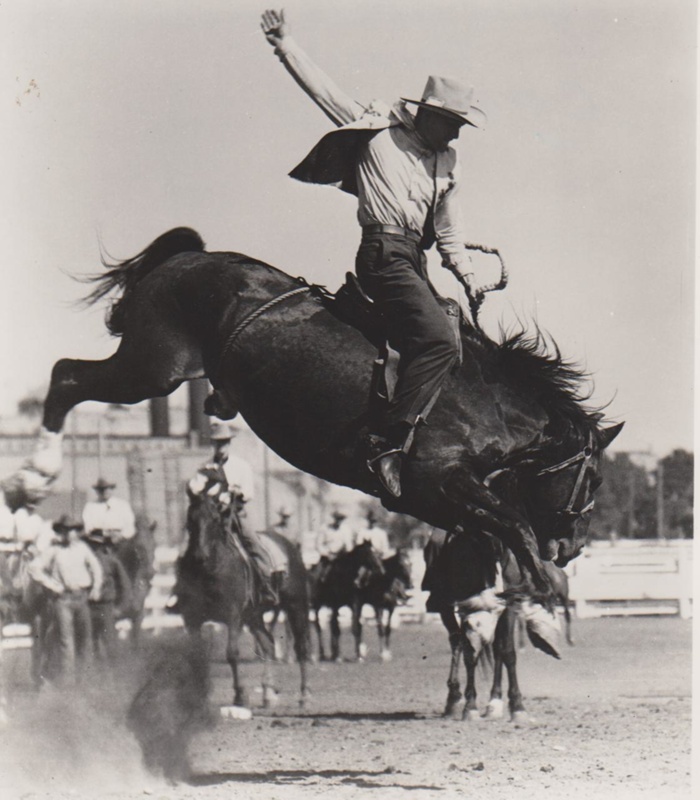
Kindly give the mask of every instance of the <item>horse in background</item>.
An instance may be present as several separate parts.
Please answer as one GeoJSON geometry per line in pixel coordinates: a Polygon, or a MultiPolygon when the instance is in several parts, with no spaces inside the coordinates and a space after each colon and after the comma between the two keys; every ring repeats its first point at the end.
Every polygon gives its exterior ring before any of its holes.
{"type": "Polygon", "coordinates": [[[438,612],[448,633],[452,653],[448,683],[448,694],[443,716],[473,721],[482,718],[477,706],[476,667],[482,658],[487,658],[493,664],[493,678],[489,700],[483,715],[487,719],[494,719],[503,717],[502,678],[504,665],[508,676],[508,694],[510,717],[515,722],[523,722],[527,717],[517,678],[515,632],[518,619],[523,615],[528,634],[534,646],[559,659],[555,644],[557,625],[556,617],[533,597],[533,589],[512,553],[493,537],[457,531],[447,534],[435,531],[425,548],[427,570],[422,587],[431,591],[427,611],[438,612]],[[467,674],[463,708],[459,678],[460,658],[464,661],[467,674]]]}
{"type": "MultiPolygon", "coordinates": [[[[201,637],[201,626],[208,621],[226,624],[228,633],[226,655],[233,677],[233,706],[243,708],[248,706],[248,694],[239,675],[239,641],[243,626],[247,625],[263,658],[263,707],[270,707],[278,701],[278,694],[273,682],[274,643],[263,617],[265,609],[258,604],[255,596],[254,577],[250,561],[237,536],[240,523],[232,504],[222,505],[217,497],[205,492],[199,495],[191,494],[187,515],[188,542],[186,550],[176,563],[177,578],[174,593],[178,599],[174,610],[181,614],[188,632],[195,637],[201,637]]],[[[300,670],[300,705],[304,705],[308,696],[307,679],[308,645],[308,594],[305,568],[298,549],[289,540],[278,534],[269,533],[262,535],[271,538],[287,557],[288,568],[279,588],[280,602],[292,627],[295,651],[300,670]]]]}
{"type": "Polygon", "coordinates": [[[145,513],[141,512],[136,515],[136,535],[130,539],[123,540],[116,545],[115,552],[124,567],[130,582],[130,603],[128,607],[119,609],[118,620],[126,619],[131,623],[129,636],[132,647],[138,648],[145,610],[145,602],[150,590],[152,580],[155,574],[154,560],[156,543],[155,538],[156,522],[149,519],[145,513]]]}
{"type": "MultiPolygon", "coordinates": [[[[366,603],[374,609],[376,624],[380,647],[380,657],[383,662],[391,661],[392,657],[390,646],[392,616],[397,606],[406,602],[408,598],[407,591],[413,588],[411,573],[411,561],[405,548],[398,548],[395,554],[382,560],[383,573],[374,573],[360,591],[360,611],[366,603]]],[[[359,635],[362,636],[361,615],[358,627],[359,635]]]]}
{"type": "Polygon", "coordinates": [[[339,613],[340,609],[347,606],[351,609],[352,619],[351,628],[355,643],[355,656],[357,661],[364,661],[366,650],[362,642],[361,612],[363,604],[362,595],[362,586],[372,581],[374,577],[384,573],[384,568],[381,560],[369,541],[363,541],[351,550],[342,552],[331,561],[327,566],[320,562],[311,567],[308,573],[311,599],[311,607],[314,612],[314,626],[317,636],[319,655],[319,660],[323,661],[327,660],[319,614],[320,608],[325,607],[331,609],[330,626],[330,661],[340,662],[340,634],[339,613]]]}

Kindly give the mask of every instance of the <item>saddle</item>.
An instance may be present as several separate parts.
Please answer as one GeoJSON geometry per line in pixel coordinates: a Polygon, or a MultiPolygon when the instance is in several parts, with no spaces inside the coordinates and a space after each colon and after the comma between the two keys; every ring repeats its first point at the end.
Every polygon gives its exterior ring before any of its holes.
{"type": "MultiPolygon", "coordinates": [[[[359,330],[378,350],[374,363],[372,383],[372,396],[380,407],[389,402],[393,396],[398,376],[399,354],[388,342],[384,321],[374,302],[363,290],[356,276],[348,271],[345,282],[334,295],[324,290],[317,295],[326,309],[341,321],[359,330]]],[[[461,352],[460,311],[456,300],[436,295],[436,299],[450,321],[460,353],[458,364],[462,363],[461,352]]],[[[424,421],[437,398],[439,389],[429,400],[420,416],[424,421]]]]}

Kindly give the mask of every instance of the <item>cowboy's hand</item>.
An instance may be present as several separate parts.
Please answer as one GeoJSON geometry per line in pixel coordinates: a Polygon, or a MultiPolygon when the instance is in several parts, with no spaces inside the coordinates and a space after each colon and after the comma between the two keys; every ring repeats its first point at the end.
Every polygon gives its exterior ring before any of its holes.
{"type": "Polygon", "coordinates": [[[289,33],[289,29],[285,21],[284,10],[277,11],[272,9],[267,9],[263,14],[261,18],[261,28],[268,42],[274,46],[278,46],[284,38],[289,33]]]}

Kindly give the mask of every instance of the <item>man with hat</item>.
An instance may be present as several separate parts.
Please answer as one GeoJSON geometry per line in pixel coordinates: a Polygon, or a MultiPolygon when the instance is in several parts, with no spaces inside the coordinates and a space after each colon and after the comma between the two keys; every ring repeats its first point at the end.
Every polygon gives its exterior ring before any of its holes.
{"type": "Polygon", "coordinates": [[[354,531],[344,510],[337,508],[332,511],[332,522],[324,526],[318,531],[315,544],[319,557],[319,566],[318,571],[319,581],[325,580],[332,563],[341,553],[351,551],[354,546],[354,531]]]}
{"type": "Polygon", "coordinates": [[[63,683],[74,684],[78,677],[77,667],[89,661],[89,649],[92,635],[90,614],[88,602],[99,598],[103,579],[101,566],[97,558],[85,542],[80,538],[83,530],[82,522],[64,515],[52,525],[58,541],[30,563],[29,570],[30,577],[49,591],[54,599],[54,611],[57,628],[60,658],[60,678],[63,683]]]}
{"type": "Polygon", "coordinates": [[[472,102],[473,89],[455,80],[431,75],[420,100],[401,99],[392,108],[376,100],[366,108],[342,91],[310,59],[289,34],[283,12],[268,10],[263,14],[261,26],[265,36],[293,78],[339,128],[325,136],[289,175],[304,182],[334,185],[358,197],[358,220],[362,228],[362,239],[356,259],[356,271],[360,284],[384,318],[389,344],[400,353],[399,379],[382,421],[369,438],[368,464],[387,493],[399,497],[401,460],[410,443],[415,426],[427,414],[448,373],[459,360],[460,343],[429,282],[424,251],[436,241],[444,266],[453,272],[469,294],[473,294],[474,281],[464,243],[458,197],[460,177],[457,153],[450,145],[463,127],[484,128],[486,117],[472,102]],[[414,116],[408,104],[418,107],[414,116]]]}
{"type": "Polygon", "coordinates": [[[268,554],[255,531],[245,522],[245,505],[254,498],[254,476],[250,463],[229,451],[234,432],[231,426],[221,421],[215,421],[211,427],[210,438],[214,447],[213,459],[200,467],[196,474],[188,483],[188,489],[194,496],[206,491],[218,496],[220,500],[224,499],[220,486],[222,476],[231,501],[239,519],[239,533],[240,539],[249,556],[258,575],[260,586],[260,602],[265,605],[278,605],[279,598],[273,584],[272,565],[268,554]]]}
{"type": "Polygon", "coordinates": [[[94,653],[97,658],[103,657],[112,666],[116,661],[118,646],[118,637],[115,623],[119,617],[119,611],[129,609],[132,602],[132,588],[131,581],[121,561],[116,555],[111,537],[100,530],[93,530],[84,537],[100,563],[103,579],[99,596],[89,602],[94,653]]]}
{"type": "Polygon", "coordinates": [[[359,545],[368,540],[381,560],[388,558],[391,554],[391,550],[387,531],[383,528],[377,525],[378,520],[375,511],[370,508],[366,514],[366,526],[358,530],[355,535],[355,546],[359,545]]]}
{"type": "Polygon", "coordinates": [[[136,535],[135,516],[130,504],[125,500],[112,495],[116,484],[100,476],[93,486],[97,496],[97,500],[87,502],[83,511],[83,523],[87,534],[99,529],[117,545],[122,541],[131,539],[136,535]]]}

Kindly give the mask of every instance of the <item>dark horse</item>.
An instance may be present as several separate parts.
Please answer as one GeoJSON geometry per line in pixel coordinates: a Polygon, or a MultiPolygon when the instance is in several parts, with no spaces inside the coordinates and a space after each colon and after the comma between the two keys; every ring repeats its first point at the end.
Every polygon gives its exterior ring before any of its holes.
{"type": "Polygon", "coordinates": [[[374,577],[383,573],[383,564],[369,541],[364,541],[348,552],[342,552],[325,568],[320,561],[309,570],[310,605],[314,613],[314,625],[317,635],[320,661],[325,661],[326,657],[319,615],[320,608],[325,607],[331,609],[330,626],[330,661],[340,661],[340,637],[339,610],[346,606],[350,608],[352,615],[352,631],[355,643],[355,656],[358,661],[362,661],[364,657],[361,633],[361,612],[363,604],[360,581],[371,582],[374,577]]]}
{"type": "MultiPolygon", "coordinates": [[[[233,674],[234,706],[247,706],[248,699],[239,675],[239,639],[243,625],[247,625],[253,636],[264,663],[263,683],[263,705],[270,706],[278,699],[272,676],[272,664],[274,660],[274,642],[263,618],[264,609],[255,602],[252,569],[236,535],[239,523],[235,511],[229,506],[222,508],[217,498],[206,493],[191,496],[187,519],[188,541],[186,550],[177,562],[177,581],[175,589],[178,612],[182,614],[187,630],[194,635],[199,635],[204,621],[224,623],[228,629],[226,656],[233,674]]],[[[287,557],[288,569],[280,588],[280,603],[292,628],[295,650],[301,673],[300,704],[304,704],[307,697],[306,667],[308,659],[308,598],[305,568],[298,549],[280,534],[266,533],[261,536],[271,538],[287,557]]]]}
{"type": "Polygon", "coordinates": [[[482,715],[487,718],[501,718],[503,714],[502,675],[504,665],[508,676],[509,712],[513,721],[520,722],[527,718],[517,677],[515,636],[517,623],[526,607],[529,617],[525,623],[533,644],[553,656],[559,657],[552,641],[539,635],[533,616],[546,611],[538,604],[533,604],[532,587],[513,556],[499,541],[488,535],[461,534],[436,532],[426,546],[425,554],[428,567],[423,587],[432,590],[427,609],[439,613],[448,632],[452,655],[444,716],[474,721],[481,717],[477,706],[476,665],[485,658],[493,664],[493,677],[489,701],[482,715]],[[463,708],[459,680],[460,658],[464,661],[467,674],[463,708]],[[497,578],[500,565],[501,587],[497,578]]]}
{"type": "MultiPolygon", "coordinates": [[[[86,400],[128,404],[171,393],[185,380],[207,376],[216,389],[206,409],[228,419],[240,411],[256,434],[289,463],[318,477],[376,495],[375,478],[367,471],[365,447],[377,337],[342,320],[341,304],[319,289],[248,256],[226,252],[206,252],[200,236],[189,228],[178,228],[164,234],[135,257],[109,267],[88,299],[93,302],[118,289],[122,295],[114,301],[107,322],[110,332],[123,338],[115,354],[102,361],[63,359],[55,364],[44,409],[42,441],[56,443],[69,409],[86,400]]],[[[586,541],[601,455],[622,426],[602,427],[603,414],[584,407],[581,392],[582,373],[555,353],[545,353],[540,335],[530,341],[521,333],[496,344],[470,324],[462,322],[463,364],[447,380],[426,424],[419,427],[402,472],[403,495],[397,500],[382,496],[384,506],[446,530],[461,526],[490,532],[502,540],[531,573],[542,591],[550,587],[541,560],[564,565],[579,554],[586,541]],[[497,472],[511,502],[503,500],[488,479],[497,472]]],[[[29,466],[45,475],[46,453],[40,445],[29,466]]]]}
{"type": "MultiPolygon", "coordinates": [[[[407,600],[407,590],[412,589],[411,563],[406,549],[399,548],[395,554],[382,561],[384,570],[383,574],[377,573],[368,580],[367,584],[360,592],[360,603],[370,605],[374,609],[376,624],[380,647],[380,657],[382,661],[390,661],[392,657],[390,646],[392,617],[397,606],[407,600]]],[[[361,637],[362,629],[360,623],[359,633],[361,637]]]]}
{"type": "Polygon", "coordinates": [[[130,539],[121,541],[116,548],[116,554],[124,567],[129,578],[131,591],[129,607],[120,609],[119,619],[127,619],[131,622],[130,641],[133,647],[138,647],[144,614],[145,602],[150,590],[151,582],[155,573],[154,565],[155,545],[154,531],[157,523],[149,521],[143,514],[138,514],[136,518],[136,535],[130,539]]]}

